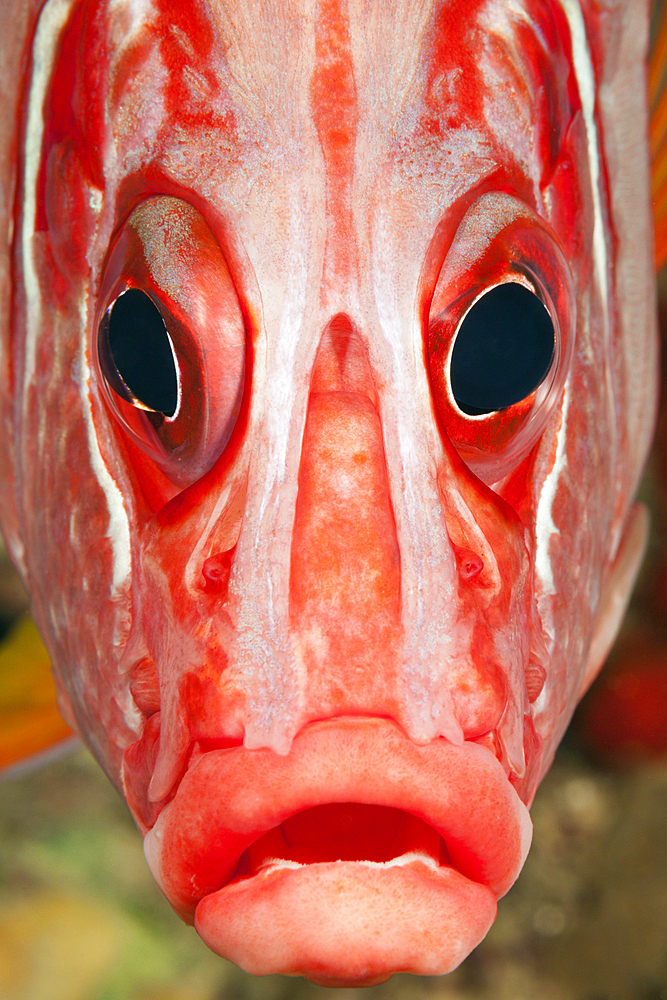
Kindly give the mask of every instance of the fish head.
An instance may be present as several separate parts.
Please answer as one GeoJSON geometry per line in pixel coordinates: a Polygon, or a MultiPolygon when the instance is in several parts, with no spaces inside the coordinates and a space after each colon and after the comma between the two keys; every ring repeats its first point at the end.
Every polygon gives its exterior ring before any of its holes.
{"type": "Polygon", "coordinates": [[[49,0],[35,18],[15,143],[17,195],[10,263],[13,293],[3,334],[3,527],[53,661],[64,711],[125,797],[143,834],[149,865],[167,898],[213,948],[255,973],[286,972],[330,984],[372,984],[399,970],[438,975],[455,967],[484,936],[525,858],[531,834],[527,809],[581,694],[598,670],[618,626],[642,552],[647,519],[631,502],[650,442],[655,405],[655,330],[642,65],[647,13],[642,4],[540,0],[378,4],[49,0]]]}

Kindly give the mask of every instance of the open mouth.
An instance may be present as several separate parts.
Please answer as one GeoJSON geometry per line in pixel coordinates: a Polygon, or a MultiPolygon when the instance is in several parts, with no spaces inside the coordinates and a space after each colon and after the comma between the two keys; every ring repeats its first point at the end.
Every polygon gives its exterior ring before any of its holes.
{"type": "Polygon", "coordinates": [[[421,819],[396,808],[356,803],[328,803],[299,812],[265,834],[252,844],[241,856],[233,881],[240,881],[270,869],[293,868],[308,865],[347,861],[379,865],[393,865],[419,861],[433,868],[451,865],[444,840],[435,829],[421,819]]]}
{"type": "Polygon", "coordinates": [[[155,878],[172,905],[191,922],[211,948],[253,974],[298,974],[327,985],[372,985],[401,970],[430,975],[452,971],[483,938],[495,918],[497,900],[510,887],[523,865],[530,841],[530,818],[493,754],[474,743],[456,747],[441,739],[423,747],[414,746],[390,720],[365,718],[316,722],[297,735],[287,756],[239,747],[207,753],[187,772],[176,794],[145,839],[146,856],[155,878]]]}

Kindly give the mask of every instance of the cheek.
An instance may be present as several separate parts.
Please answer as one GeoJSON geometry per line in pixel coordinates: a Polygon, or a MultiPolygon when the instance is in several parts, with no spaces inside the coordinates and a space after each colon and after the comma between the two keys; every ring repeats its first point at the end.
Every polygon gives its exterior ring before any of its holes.
{"type": "MultiPolygon", "coordinates": [[[[71,282],[85,278],[89,272],[88,254],[94,232],[96,217],[92,207],[99,192],[86,181],[81,161],[72,141],[68,140],[53,146],[45,159],[44,176],[40,207],[48,233],[53,265],[64,285],[62,293],[58,295],[58,305],[64,309],[71,298],[71,282]]],[[[55,286],[52,281],[51,286],[52,294],[55,286]]]]}
{"type": "Polygon", "coordinates": [[[85,374],[78,351],[81,335],[76,297],[70,313],[61,313],[44,294],[41,304],[41,327],[33,359],[34,371],[24,398],[24,419],[21,438],[22,495],[25,549],[29,556],[28,581],[33,599],[33,614],[47,643],[57,677],[68,694],[79,727],[91,733],[90,742],[95,752],[113,760],[105,748],[109,739],[114,743],[129,730],[115,697],[118,686],[117,655],[129,627],[129,600],[122,586],[126,575],[119,567],[129,568],[129,534],[120,494],[101,457],[90,415],[87,392],[81,390],[85,374]]]}
{"type": "Polygon", "coordinates": [[[599,368],[580,365],[586,346],[583,331],[561,423],[555,436],[547,435],[536,457],[537,464],[548,455],[551,472],[544,479],[534,514],[537,543],[536,573],[538,609],[550,646],[551,660],[544,692],[537,702],[536,729],[549,747],[557,744],[581,695],[601,604],[604,582],[609,573],[611,535],[616,514],[616,456],[607,419],[603,373],[606,359],[600,357],[599,368]]]}

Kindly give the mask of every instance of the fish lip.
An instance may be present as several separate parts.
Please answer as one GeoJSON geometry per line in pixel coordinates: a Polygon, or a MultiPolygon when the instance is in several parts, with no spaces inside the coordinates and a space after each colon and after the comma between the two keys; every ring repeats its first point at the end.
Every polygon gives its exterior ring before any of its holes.
{"type": "Polygon", "coordinates": [[[349,717],[321,720],[308,724],[294,739],[290,753],[281,757],[269,749],[251,750],[241,747],[207,751],[185,772],[174,798],[166,805],[144,840],[146,859],[157,884],[175,909],[190,923],[200,900],[232,883],[241,856],[252,843],[294,815],[317,805],[347,802],[394,807],[423,819],[444,838],[454,869],[491,890],[497,898],[504,895],[519,874],[529,848],[532,831],[530,817],[494,754],[474,742],[455,746],[440,738],[423,747],[412,743],[395,723],[385,718],[349,717]]]}

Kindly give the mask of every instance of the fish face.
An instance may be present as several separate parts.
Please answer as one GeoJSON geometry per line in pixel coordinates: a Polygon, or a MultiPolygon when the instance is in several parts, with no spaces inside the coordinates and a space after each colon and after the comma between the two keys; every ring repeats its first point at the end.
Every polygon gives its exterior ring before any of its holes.
{"type": "Polygon", "coordinates": [[[149,865],[166,896],[212,948],[256,973],[283,972],[334,985],[379,982],[397,970],[439,975],[454,968],[483,937],[524,861],[530,837],[529,805],[574,708],[613,640],[642,552],[647,519],[630,504],[649,444],[655,405],[655,339],[641,69],[646,10],[563,0],[422,4],[190,4],[50,1],[36,20],[25,98],[11,264],[14,290],[2,364],[6,375],[3,526],[53,660],[63,708],[128,802],[144,836],[149,865]]]}

